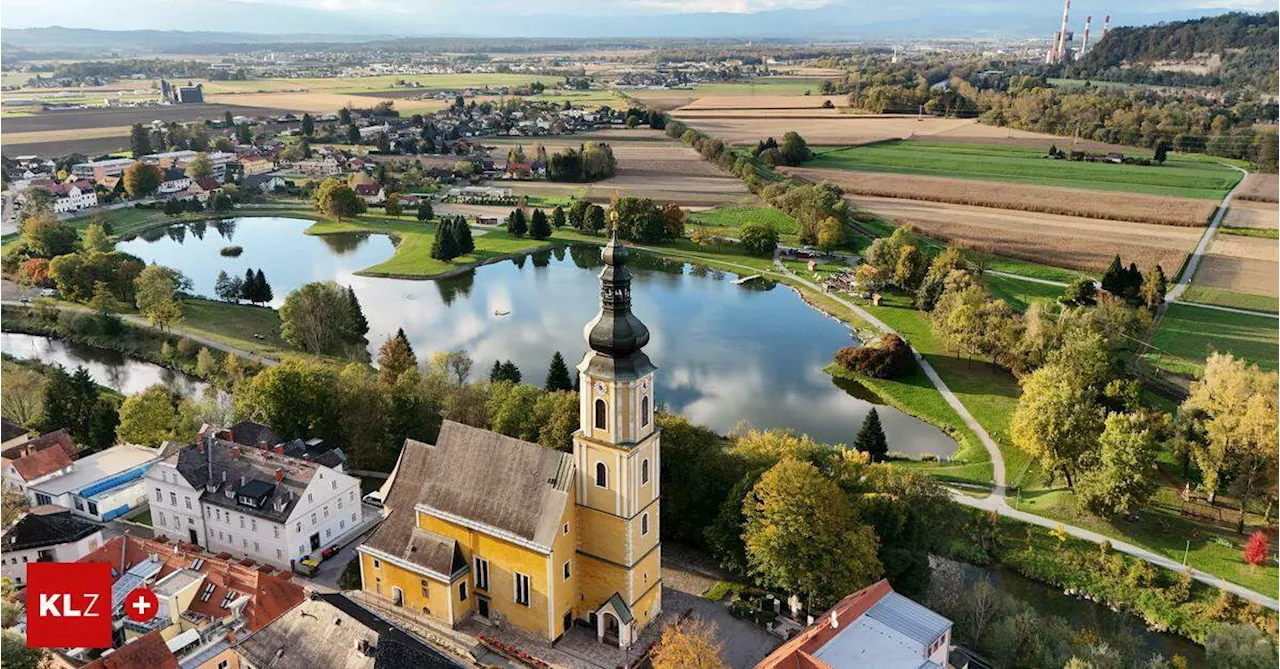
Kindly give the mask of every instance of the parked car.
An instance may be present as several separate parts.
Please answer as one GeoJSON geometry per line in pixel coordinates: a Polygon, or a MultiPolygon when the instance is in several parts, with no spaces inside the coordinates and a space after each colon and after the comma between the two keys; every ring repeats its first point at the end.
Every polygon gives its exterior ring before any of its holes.
{"type": "Polygon", "coordinates": [[[338,553],[340,549],[338,546],[334,545],[326,548],[321,552],[321,560],[327,560],[332,557],[338,553]]]}
{"type": "Polygon", "coordinates": [[[320,564],[318,560],[308,557],[298,562],[295,567],[295,571],[305,576],[314,576],[318,571],[320,564]]]}

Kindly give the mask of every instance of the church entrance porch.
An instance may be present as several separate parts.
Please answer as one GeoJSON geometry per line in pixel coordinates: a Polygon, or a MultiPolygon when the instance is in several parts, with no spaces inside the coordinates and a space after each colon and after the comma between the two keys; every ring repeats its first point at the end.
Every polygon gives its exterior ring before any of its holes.
{"type": "Polygon", "coordinates": [[[634,632],[633,627],[635,623],[633,614],[620,595],[615,594],[596,610],[594,618],[596,623],[597,637],[599,643],[621,649],[629,648],[633,642],[634,632]]]}
{"type": "Polygon", "coordinates": [[[617,617],[610,613],[606,613],[599,617],[603,621],[602,638],[602,643],[615,647],[621,647],[620,639],[621,627],[617,617]]]}

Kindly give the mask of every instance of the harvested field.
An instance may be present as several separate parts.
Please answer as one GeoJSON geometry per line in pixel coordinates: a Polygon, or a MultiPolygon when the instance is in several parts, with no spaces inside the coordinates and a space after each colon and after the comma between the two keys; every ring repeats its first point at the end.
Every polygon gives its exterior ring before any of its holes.
{"type": "Polygon", "coordinates": [[[969,120],[934,118],[917,119],[913,116],[866,116],[836,115],[802,119],[780,119],[770,112],[743,113],[730,117],[703,118],[683,115],[678,111],[673,115],[690,126],[731,144],[753,144],[768,136],[779,137],[789,131],[795,131],[802,135],[811,146],[853,146],[888,140],[931,135],[973,123],[969,120]]]}
{"type": "Polygon", "coordinates": [[[849,194],[909,199],[1101,219],[1188,226],[1205,226],[1216,208],[1211,200],[1109,192],[1070,188],[982,182],[964,179],[816,168],[780,168],[784,172],[809,181],[830,181],[840,186],[849,194]]]}
{"type": "Polygon", "coordinates": [[[1275,174],[1255,173],[1250,173],[1246,178],[1234,198],[1238,200],[1244,200],[1275,203],[1280,201],[1280,179],[1275,174]]]}
{"type": "Polygon", "coordinates": [[[1202,231],[1192,228],[1125,222],[1114,222],[1052,214],[1031,213],[971,206],[868,196],[856,196],[849,199],[858,206],[899,224],[909,223],[928,236],[950,242],[988,244],[996,254],[1054,266],[1094,273],[1104,270],[1116,253],[1142,267],[1158,263],[1170,274],[1179,268],[1200,237],[1202,231]]]}
{"type": "Polygon", "coordinates": [[[684,106],[699,98],[697,92],[691,89],[618,89],[619,93],[657,111],[670,111],[684,106]]]}
{"type": "Polygon", "coordinates": [[[109,108],[86,110],[41,112],[33,115],[5,120],[3,129],[5,141],[15,134],[28,132],[130,126],[136,123],[150,124],[153,120],[170,121],[221,120],[227,110],[234,115],[255,116],[277,116],[284,112],[278,108],[248,107],[229,104],[188,104],[133,108],[109,108]]]}
{"type": "Polygon", "coordinates": [[[61,156],[73,153],[81,153],[91,156],[129,150],[129,138],[126,134],[114,136],[89,139],[80,139],[64,141],[52,141],[22,144],[8,142],[7,138],[0,143],[0,153],[6,156],[31,155],[50,156],[61,156]]]}
{"type": "Polygon", "coordinates": [[[732,96],[701,96],[679,110],[681,113],[698,110],[719,109],[757,110],[780,109],[801,109],[812,108],[821,109],[824,102],[829,101],[838,108],[847,106],[846,96],[798,95],[778,95],[732,96]]]}
{"type": "Polygon", "coordinates": [[[1275,203],[1242,200],[1237,196],[1230,205],[1224,220],[1224,225],[1230,227],[1269,229],[1274,230],[1280,228],[1280,210],[1275,203]]]}
{"type": "Polygon", "coordinates": [[[112,137],[127,137],[130,132],[131,126],[119,126],[115,127],[100,127],[78,128],[12,133],[4,133],[3,142],[8,145],[17,145],[36,144],[50,142],[67,142],[78,140],[112,137]]]}
{"type": "Polygon", "coordinates": [[[1193,285],[1274,297],[1280,294],[1280,251],[1275,240],[1233,235],[1215,235],[1193,279],[1193,285]]]}
{"type": "Polygon", "coordinates": [[[416,100],[408,101],[374,96],[342,94],[324,91],[294,93],[262,93],[220,94],[208,96],[209,102],[217,104],[231,104],[282,109],[297,113],[307,112],[316,113],[336,113],[341,107],[358,108],[371,108],[383,102],[393,102],[398,110],[412,106],[415,110],[426,108],[439,109],[446,107],[446,102],[438,100],[416,100]]]}

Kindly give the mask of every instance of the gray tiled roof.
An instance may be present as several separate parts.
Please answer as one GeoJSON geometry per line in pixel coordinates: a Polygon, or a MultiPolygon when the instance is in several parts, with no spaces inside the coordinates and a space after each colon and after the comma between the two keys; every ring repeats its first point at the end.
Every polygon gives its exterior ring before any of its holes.
{"type": "Polygon", "coordinates": [[[176,457],[176,467],[192,486],[205,490],[201,501],[278,522],[286,521],[319,467],[316,463],[280,455],[253,447],[242,446],[216,438],[203,439],[203,447],[189,446],[170,458],[171,463],[176,457]],[[239,504],[233,493],[242,485],[242,476],[245,483],[259,481],[272,487],[261,509],[239,504]],[[283,480],[276,481],[276,469],[283,469],[283,480]],[[229,488],[233,494],[232,498],[225,495],[229,488]]]}
{"type": "Polygon", "coordinates": [[[895,592],[889,592],[878,602],[867,611],[866,615],[879,622],[924,645],[930,644],[949,629],[952,624],[949,620],[937,613],[895,592]]]}

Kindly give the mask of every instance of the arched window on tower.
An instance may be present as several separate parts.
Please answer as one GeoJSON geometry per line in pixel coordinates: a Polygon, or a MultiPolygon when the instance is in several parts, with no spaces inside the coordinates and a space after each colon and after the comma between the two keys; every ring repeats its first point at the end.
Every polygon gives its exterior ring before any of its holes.
{"type": "Polygon", "coordinates": [[[641,408],[640,412],[641,418],[641,426],[644,427],[648,426],[650,421],[650,405],[648,396],[643,396],[641,403],[641,408]]]}
{"type": "Polygon", "coordinates": [[[597,462],[596,465],[595,482],[598,487],[607,488],[608,486],[608,474],[606,465],[602,462],[597,462]]]}
{"type": "Polygon", "coordinates": [[[607,429],[607,405],[604,399],[597,399],[595,402],[595,407],[594,424],[596,429],[604,430],[607,429]]]}
{"type": "Polygon", "coordinates": [[[644,485],[648,483],[650,479],[650,462],[647,458],[642,460],[641,467],[641,485],[644,485]]]}

